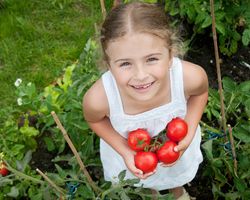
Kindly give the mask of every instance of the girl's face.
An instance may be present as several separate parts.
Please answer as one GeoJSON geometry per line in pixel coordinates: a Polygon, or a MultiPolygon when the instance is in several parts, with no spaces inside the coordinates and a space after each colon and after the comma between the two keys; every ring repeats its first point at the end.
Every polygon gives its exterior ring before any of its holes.
{"type": "Polygon", "coordinates": [[[118,85],[119,90],[122,95],[133,100],[146,101],[151,100],[155,97],[159,96],[163,92],[161,91],[166,91],[168,76],[169,67],[171,64],[171,58],[169,49],[166,46],[166,42],[160,38],[151,34],[145,33],[131,33],[133,34],[128,34],[109,43],[108,47],[106,52],[109,57],[109,64],[110,70],[115,78],[118,85]]]}

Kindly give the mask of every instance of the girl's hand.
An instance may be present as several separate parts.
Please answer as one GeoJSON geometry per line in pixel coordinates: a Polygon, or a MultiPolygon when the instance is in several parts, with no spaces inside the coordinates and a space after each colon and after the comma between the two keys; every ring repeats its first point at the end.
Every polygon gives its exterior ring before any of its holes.
{"type": "Polygon", "coordinates": [[[190,144],[191,142],[188,141],[187,138],[184,138],[184,139],[180,141],[176,147],[174,147],[174,151],[177,152],[181,153],[180,154],[179,158],[174,162],[170,164],[166,164],[162,163],[159,164],[163,167],[170,167],[176,164],[183,154],[190,144]]]}
{"type": "Polygon", "coordinates": [[[143,173],[143,171],[137,168],[136,168],[134,160],[134,157],[136,153],[137,152],[131,151],[126,154],[128,155],[123,156],[124,161],[127,167],[134,175],[140,179],[145,179],[150,176],[154,174],[156,171],[155,169],[153,172],[147,173],[143,173]]]}

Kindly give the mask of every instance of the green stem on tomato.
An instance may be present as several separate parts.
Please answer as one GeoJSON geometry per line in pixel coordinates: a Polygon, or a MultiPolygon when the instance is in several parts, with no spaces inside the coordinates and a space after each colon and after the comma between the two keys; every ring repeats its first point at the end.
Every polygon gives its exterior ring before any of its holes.
{"type": "Polygon", "coordinates": [[[29,180],[35,183],[40,184],[44,184],[45,182],[36,178],[32,177],[21,172],[11,167],[8,163],[9,162],[3,161],[6,163],[7,167],[8,170],[14,174],[15,174],[16,177],[19,177],[24,179],[29,180]]]}

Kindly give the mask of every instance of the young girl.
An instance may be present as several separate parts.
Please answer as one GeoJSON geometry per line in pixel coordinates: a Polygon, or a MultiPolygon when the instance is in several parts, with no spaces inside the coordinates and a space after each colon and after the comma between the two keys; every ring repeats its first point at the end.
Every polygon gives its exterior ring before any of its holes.
{"type": "Polygon", "coordinates": [[[202,68],[196,65],[178,58],[178,41],[170,27],[164,10],[153,4],[135,2],[116,6],[109,14],[103,24],[101,32],[101,42],[105,60],[108,66],[108,70],[86,93],[83,100],[84,117],[93,131],[101,138],[100,145],[101,160],[103,165],[105,181],[118,182],[118,175],[122,170],[127,169],[126,178],[133,178],[137,177],[141,179],[139,186],[156,190],[170,189],[176,199],[188,199],[188,195],[182,186],[191,181],[195,176],[203,158],[200,150],[201,134],[199,125],[198,125],[207,101],[208,91],[208,83],[206,74],[202,68]],[[157,136],[174,117],[180,117],[186,120],[188,127],[188,134],[178,145],[175,150],[181,153],[179,160],[172,165],[167,166],[159,164],[154,172],[144,174],[141,170],[135,167],[134,158],[135,152],[128,147],[126,139],[129,131],[139,128],[147,129],[152,137],[157,136]]]}

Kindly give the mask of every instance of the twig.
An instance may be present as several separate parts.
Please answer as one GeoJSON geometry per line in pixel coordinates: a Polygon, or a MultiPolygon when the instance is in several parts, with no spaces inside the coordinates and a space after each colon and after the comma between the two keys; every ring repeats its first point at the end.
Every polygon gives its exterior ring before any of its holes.
{"type": "Polygon", "coordinates": [[[66,195],[65,194],[64,190],[59,187],[51,180],[41,171],[37,168],[36,170],[49,184],[62,195],[66,195]]]}
{"type": "Polygon", "coordinates": [[[104,0],[100,0],[101,7],[103,18],[104,20],[106,17],[106,11],[105,4],[104,0]]]}
{"type": "Polygon", "coordinates": [[[64,137],[72,151],[77,160],[78,163],[82,171],[86,177],[90,185],[96,193],[97,194],[102,191],[101,190],[99,187],[98,188],[92,179],[86,168],[79,155],[77,151],[69,137],[65,129],[62,125],[59,119],[54,111],[52,111],[51,114],[53,116],[54,120],[56,123],[58,127],[61,131],[62,132],[64,137]]]}
{"type": "Polygon", "coordinates": [[[229,137],[231,146],[232,153],[234,164],[234,172],[237,177],[237,167],[238,169],[237,165],[236,150],[235,152],[234,140],[232,132],[232,129],[231,125],[228,124],[229,137]]]}
{"type": "MultiPolygon", "coordinates": [[[[220,98],[221,112],[222,118],[222,122],[224,133],[226,133],[227,129],[226,123],[225,110],[224,100],[222,84],[221,76],[220,65],[220,61],[218,47],[217,41],[216,26],[214,10],[214,1],[212,0],[210,0],[211,13],[212,17],[212,27],[213,37],[214,45],[215,55],[216,63],[217,75],[219,91],[220,98]]],[[[225,138],[226,140],[226,137],[225,138]]]]}

